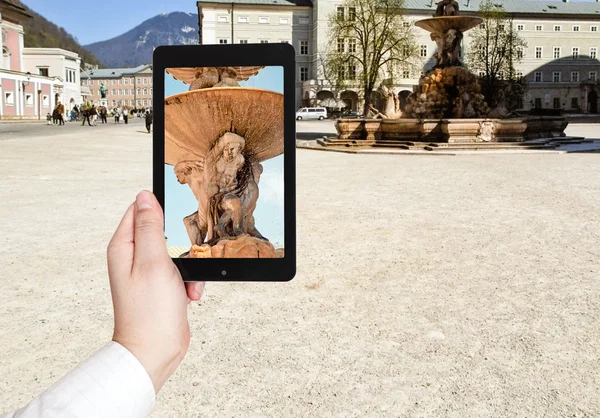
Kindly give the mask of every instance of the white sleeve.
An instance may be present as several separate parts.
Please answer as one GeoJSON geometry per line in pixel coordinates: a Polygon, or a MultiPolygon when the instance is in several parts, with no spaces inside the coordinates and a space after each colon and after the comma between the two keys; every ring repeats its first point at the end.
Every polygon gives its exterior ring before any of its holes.
{"type": "Polygon", "coordinates": [[[3,418],[25,418],[84,417],[88,418],[121,417],[134,418],[147,416],[155,404],[155,391],[150,377],[140,362],[122,345],[111,341],[44,392],[38,395],[25,407],[9,413],[3,418]]]}

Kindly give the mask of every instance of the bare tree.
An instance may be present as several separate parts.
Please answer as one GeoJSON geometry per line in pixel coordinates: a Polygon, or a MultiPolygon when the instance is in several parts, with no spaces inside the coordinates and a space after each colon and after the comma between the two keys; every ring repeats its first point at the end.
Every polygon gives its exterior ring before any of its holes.
{"type": "Polygon", "coordinates": [[[412,67],[418,63],[416,58],[418,50],[413,27],[403,16],[403,0],[345,0],[330,17],[329,28],[330,50],[325,61],[326,72],[335,74],[336,78],[356,83],[360,90],[359,97],[364,98],[363,114],[368,112],[371,102],[371,94],[382,80],[391,79],[402,68],[412,67]]]}
{"type": "Polygon", "coordinates": [[[519,97],[523,95],[526,84],[516,70],[516,65],[522,61],[527,44],[519,35],[515,29],[512,18],[508,18],[503,6],[495,3],[490,0],[486,0],[480,6],[478,15],[483,18],[483,23],[472,30],[469,51],[466,58],[468,67],[474,72],[480,75],[483,93],[488,104],[492,107],[496,106],[500,100],[506,100],[509,107],[515,107],[519,97]]]}

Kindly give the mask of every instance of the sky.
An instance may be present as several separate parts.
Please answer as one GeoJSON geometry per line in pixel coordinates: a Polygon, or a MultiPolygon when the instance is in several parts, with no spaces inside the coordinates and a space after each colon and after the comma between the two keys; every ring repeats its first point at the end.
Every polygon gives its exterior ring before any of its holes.
{"type": "MultiPolygon", "coordinates": [[[[284,237],[283,155],[261,162],[263,170],[259,183],[259,197],[254,214],[256,226],[260,233],[272,242],[277,247],[283,247],[284,237]]],[[[198,209],[198,203],[188,185],[180,185],[174,173],[173,166],[165,165],[165,230],[169,246],[178,246],[187,247],[191,245],[182,221],[185,216],[190,215],[198,209]]],[[[283,93],[283,67],[265,67],[255,76],[244,82],[240,82],[241,86],[261,88],[283,93]]],[[[174,79],[169,74],[165,74],[165,97],[188,91],[190,86],[174,79]]]]}
{"type": "Polygon", "coordinates": [[[76,37],[80,44],[84,45],[100,41],[104,41],[120,35],[134,28],[144,21],[162,13],[167,13],[176,11],[193,13],[197,13],[196,0],[143,0],[139,1],[105,0],[98,2],[90,2],[78,0],[67,2],[58,2],[47,0],[21,0],[24,4],[47,19],[66,30],[72,35],[76,37]]]}
{"type": "MultiPolygon", "coordinates": [[[[132,29],[144,21],[161,13],[167,13],[176,11],[193,13],[197,13],[196,0],[145,0],[132,2],[120,0],[103,0],[97,3],[78,0],[62,3],[57,8],[57,2],[46,0],[23,0],[23,3],[52,22],[64,28],[78,40],[83,45],[107,40],[120,35],[132,29]]],[[[594,0],[570,0],[574,1],[596,1],[594,0]]]]}

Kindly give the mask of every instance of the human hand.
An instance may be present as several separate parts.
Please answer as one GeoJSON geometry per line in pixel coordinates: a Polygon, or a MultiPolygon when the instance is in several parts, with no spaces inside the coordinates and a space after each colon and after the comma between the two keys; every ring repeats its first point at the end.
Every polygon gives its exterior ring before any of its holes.
{"type": "Polygon", "coordinates": [[[113,340],[128,349],[141,363],[149,374],[157,393],[185,356],[190,342],[190,334],[187,313],[187,306],[191,301],[200,300],[205,282],[194,282],[184,283],[180,274],[167,252],[163,227],[164,219],[162,210],[154,195],[146,190],[137,194],[136,201],[127,210],[108,246],[107,253],[109,278],[114,310],[114,329],[113,340]]]}

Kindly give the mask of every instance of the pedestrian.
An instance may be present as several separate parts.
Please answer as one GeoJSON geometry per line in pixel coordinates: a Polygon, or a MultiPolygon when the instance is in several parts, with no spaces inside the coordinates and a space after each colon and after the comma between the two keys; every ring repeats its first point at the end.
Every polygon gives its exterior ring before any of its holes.
{"type": "Polygon", "coordinates": [[[58,123],[58,105],[56,105],[52,113],[52,119],[53,125],[57,125],[58,123]]]}
{"type": "Polygon", "coordinates": [[[83,110],[82,115],[83,113],[83,121],[82,126],[84,126],[86,121],[87,121],[89,126],[92,126],[90,122],[90,109],[87,107],[86,106],[83,110]]]}
{"type": "Polygon", "coordinates": [[[58,112],[58,117],[59,125],[63,125],[65,124],[64,117],[65,109],[63,104],[59,101],[58,104],[57,108],[58,112]]]}
{"type": "Polygon", "coordinates": [[[95,105],[92,105],[92,107],[90,111],[90,115],[92,122],[93,126],[97,126],[96,122],[98,113],[96,108],[95,105]]]}
{"type": "Polygon", "coordinates": [[[107,111],[106,107],[102,106],[100,110],[100,112],[101,120],[103,124],[107,123],[107,111]]]}
{"type": "Polygon", "coordinates": [[[47,125],[52,125],[52,115],[48,112],[46,116],[47,121],[47,125]]]}
{"type": "Polygon", "coordinates": [[[123,115],[124,123],[127,124],[128,124],[128,118],[129,112],[127,108],[125,108],[127,107],[123,108],[123,115]]]}
{"type": "Polygon", "coordinates": [[[120,113],[118,108],[116,108],[115,107],[114,112],[115,123],[120,123],[120,113]]]}
{"type": "Polygon", "coordinates": [[[72,109],[70,113],[70,120],[71,122],[76,120],[76,113],[74,109],[72,109]]]}
{"type": "Polygon", "coordinates": [[[147,110],[146,113],[145,118],[146,128],[149,134],[150,132],[151,134],[151,126],[153,122],[153,115],[151,111],[152,110],[147,110]]]}

